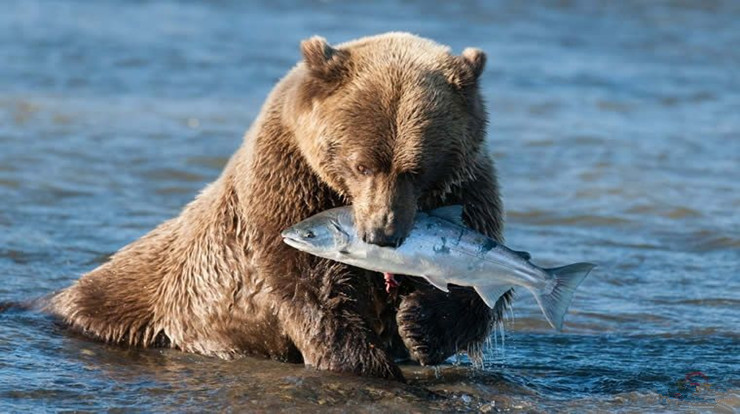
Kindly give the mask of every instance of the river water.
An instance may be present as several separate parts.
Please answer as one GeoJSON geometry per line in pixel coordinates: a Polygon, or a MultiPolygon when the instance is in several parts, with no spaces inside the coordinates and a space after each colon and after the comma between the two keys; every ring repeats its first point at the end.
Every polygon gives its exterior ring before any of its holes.
{"type": "Polygon", "coordinates": [[[296,365],[253,359],[226,361],[168,350],[144,350],[105,345],[69,334],[46,315],[14,309],[0,314],[0,411],[88,410],[185,411],[207,410],[425,412],[432,410],[553,412],[732,411],[740,408],[740,70],[740,3],[731,1],[389,2],[278,1],[262,4],[232,1],[77,1],[3,0],[0,23],[0,301],[27,300],[66,286],[114,252],[173,215],[219,173],[273,85],[299,58],[298,41],[317,33],[335,42],[391,30],[408,30],[452,46],[458,52],[468,45],[483,48],[490,56],[482,87],[491,112],[490,149],[497,161],[507,212],[507,243],[513,248],[531,251],[540,265],[552,265],[587,260],[599,265],[577,292],[562,334],[549,329],[529,294],[521,290],[503,334],[492,337],[484,366],[475,369],[465,357],[437,368],[404,366],[408,385],[313,371],[296,365]]]}

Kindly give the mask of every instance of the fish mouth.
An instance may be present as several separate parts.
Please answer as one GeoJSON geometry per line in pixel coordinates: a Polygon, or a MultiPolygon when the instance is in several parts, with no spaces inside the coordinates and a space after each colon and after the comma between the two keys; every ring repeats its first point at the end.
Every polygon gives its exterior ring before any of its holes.
{"type": "Polygon", "coordinates": [[[287,244],[292,247],[300,249],[301,248],[305,248],[311,245],[294,233],[286,230],[281,233],[282,239],[283,237],[283,242],[287,244]]]}

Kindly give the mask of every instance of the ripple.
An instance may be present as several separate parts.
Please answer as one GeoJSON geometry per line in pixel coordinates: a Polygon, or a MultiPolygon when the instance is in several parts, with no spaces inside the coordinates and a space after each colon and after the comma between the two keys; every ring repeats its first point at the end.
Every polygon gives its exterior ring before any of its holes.
{"type": "Polygon", "coordinates": [[[713,338],[727,338],[734,341],[740,339],[740,331],[734,330],[732,326],[722,327],[709,326],[707,327],[695,327],[690,329],[682,330],[639,332],[637,331],[630,335],[636,338],[654,338],[669,339],[690,340],[707,343],[712,343],[713,338]]]}
{"type": "Polygon", "coordinates": [[[202,183],[206,181],[206,177],[201,174],[197,174],[190,171],[168,168],[163,168],[161,169],[151,170],[144,172],[144,177],[154,180],[159,181],[173,180],[178,181],[202,183]]]}
{"type": "Polygon", "coordinates": [[[698,211],[690,208],[684,207],[679,207],[668,211],[664,213],[665,216],[672,219],[678,219],[693,218],[700,217],[702,214],[698,211]]]}
{"type": "Polygon", "coordinates": [[[543,226],[566,225],[594,226],[615,227],[633,223],[628,219],[611,216],[604,216],[583,214],[571,216],[559,216],[550,211],[538,210],[524,211],[526,212],[514,211],[507,211],[507,217],[523,223],[543,226]]]}
{"type": "Polygon", "coordinates": [[[194,194],[198,187],[179,186],[167,186],[156,189],[155,193],[159,195],[175,195],[194,194]]]}
{"type": "Polygon", "coordinates": [[[679,305],[689,305],[705,307],[730,307],[740,309],[740,299],[726,298],[703,298],[701,299],[653,299],[652,302],[656,304],[679,305]]]}
{"type": "Polygon", "coordinates": [[[707,229],[703,229],[694,232],[665,235],[667,242],[677,245],[690,251],[699,252],[706,252],[718,250],[735,250],[740,249],[740,238],[729,234],[707,229]]]}
{"type": "Polygon", "coordinates": [[[49,257],[49,254],[46,252],[30,252],[18,250],[10,249],[0,249],[0,258],[5,258],[10,259],[13,263],[23,265],[27,265],[34,262],[39,262],[49,257]]]}
{"type": "Polygon", "coordinates": [[[20,188],[21,184],[20,180],[14,179],[6,179],[0,178],[0,187],[4,187],[10,189],[16,190],[16,189],[20,188]]]}
{"type": "Polygon", "coordinates": [[[225,166],[229,159],[229,157],[213,157],[200,156],[196,157],[189,157],[186,161],[187,165],[206,167],[211,169],[215,169],[220,170],[225,166]]]}

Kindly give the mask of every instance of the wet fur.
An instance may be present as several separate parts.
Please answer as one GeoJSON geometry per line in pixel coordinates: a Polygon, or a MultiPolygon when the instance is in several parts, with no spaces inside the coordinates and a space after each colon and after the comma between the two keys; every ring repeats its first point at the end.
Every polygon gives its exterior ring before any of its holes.
{"type": "Polygon", "coordinates": [[[332,47],[318,37],[302,43],[303,60],[273,90],[240,147],[217,180],[206,188],[178,215],[116,253],[111,259],[50,299],[47,309],[77,330],[104,341],[140,346],[164,346],[226,358],[243,355],[257,355],[284,361],[301,362],[321,369],[403,379],[393,359],[409,355],[424,364],[437,364],[455,352],[480,348],[503,305],[491,312],[472,290],[458,287],[447,294],[416,280],[404,284],[395,298],[384,293],[382,276],[301,253],[282,243],[280,231],[309,216],[332,207],[353,203],[368,231],[402,233],[404,223],[413,220],[414,211],[454,203],[465,204],[465,220],[475,229],[501,241],[503,215],[494,168],[484,149],[486,112],[478,92],[478,78],[486,61],[484,53],[469,48],[460,56],[451,55],[446,47],[408,34],[391,33],[332,47]],[[366,181],[351,168],[358,156],[378,171],[366,181]]]}

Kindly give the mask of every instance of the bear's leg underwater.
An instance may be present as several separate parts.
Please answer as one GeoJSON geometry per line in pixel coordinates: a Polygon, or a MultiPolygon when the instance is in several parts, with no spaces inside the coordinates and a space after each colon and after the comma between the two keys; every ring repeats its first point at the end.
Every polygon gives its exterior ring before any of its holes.
{"type": "Polygon", "coordinates": [[[325,263],[318,266],[322,273],[313,275],[323,283],[319,285],[307,286],[297,286],[304,294],[292,296],[289,306],[282,305],[281,318],[285,330],[301,353],[305,364],[318,369],[359,374],[404,381],[402,373],[390,355],[388,335],[383,338],[366,315],[374,313],[373,304],[369,302],[359,303],[351,297],[361,291],[380,290],[382,285],[365,272],[341,264],[325,263]]]}

